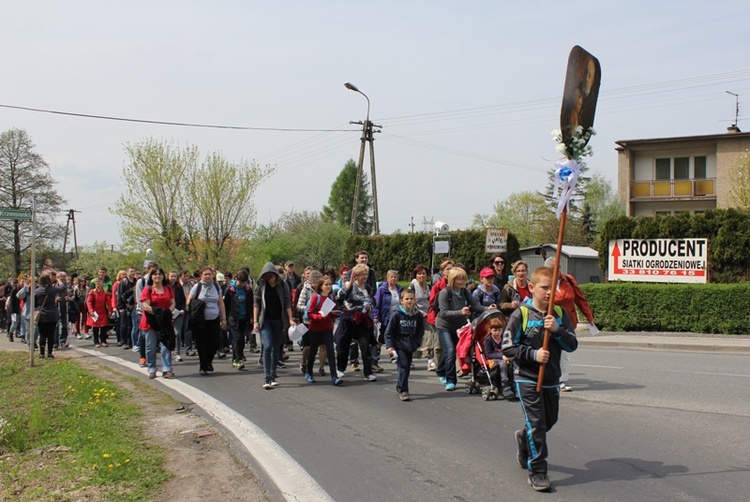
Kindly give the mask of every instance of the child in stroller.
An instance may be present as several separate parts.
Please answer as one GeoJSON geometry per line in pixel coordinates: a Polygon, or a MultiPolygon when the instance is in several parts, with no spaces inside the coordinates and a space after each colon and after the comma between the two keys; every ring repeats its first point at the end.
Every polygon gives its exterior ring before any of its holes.
{"type": "Polygon", "coordinates": [[[479,316],[472,324],[459,331],[459,340],[457,351],[463,374],[470,374],[470,380],[466,385],[466,392],[472,394],[481,392],[483,400],[498,399],[501,395],[506,399],[514,396],[512,389],[512,371],[500,352],[500,344],[507,319],[498,309],[488,309],[479,316]],[[493,339],[492,334],[493,328],[498,334],[497,340],[493,339]],[[482,384],[490,387],[482,389],[482,384]]]}

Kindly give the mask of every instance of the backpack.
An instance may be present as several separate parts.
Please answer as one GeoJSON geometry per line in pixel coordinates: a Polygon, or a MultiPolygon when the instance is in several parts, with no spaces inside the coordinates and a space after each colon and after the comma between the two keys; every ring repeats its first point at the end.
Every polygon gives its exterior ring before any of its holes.
{"type": "MultiPolygon", "coordinates": [[[[527,326],[528,322],[528,312],[529,308],[525,305],[520,305],[519,308],[521,309],[522,317],[522,328],[521,326],[522,333],[526,331],[527,326]]],[[[554,309],[558,325],[562,324],[563,314],[563,310],[561,306],[555,304],[554,309]]]]}
{"type": "Polygon", "coordinates": [[[310,321],[309,316],[309,311],[311,306],[317,305],[317,309],[321,309],[320,308],[325,300],[326,299],[322,296],[314,292],[310,299],[305,308],[303,316],[303,323],[307,325],[310,321]]]}
{"type": "MultiPolygon", "coordinates": [[[[199,330],[203,329],[205,322],[205,311],[206,303],[202,300],[198,298],[202,289],[202,283],[198,281],[198,288],[195,297],[191,301],[188,307],[188,325],[191,330],[195,329],[199,330]]],[[[220,297],[221,295],[221,291],[217,283],[213,283],[220,297]]]]}

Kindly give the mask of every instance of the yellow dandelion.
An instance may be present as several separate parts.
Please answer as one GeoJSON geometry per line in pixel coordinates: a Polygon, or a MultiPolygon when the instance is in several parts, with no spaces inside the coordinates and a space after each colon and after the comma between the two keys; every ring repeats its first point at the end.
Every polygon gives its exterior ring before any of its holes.
{"type": "Polygon", "coordinates": [[[117,462],[119,463],[116,463],[116,467],[121,467],[121,463],[117,462]]]}
{"type": "Polygon", "coordinates": [[[126,459],[125,460],[124,462],[126,463],[126,464],[130,462],[130,459],[128,458],[126,459]]]}
{"type": "Polygon", "coordinates": [[[105,453],[104,455],[103,453],[103,458],[108,458],[111,456],[107,453],[105,453]]]}
{"type": "Polygon", "coordinates": [[[97,468],[97,464],[93,464],[92,467],[92,469],[96,469],[97,468]]]}
{"type": "Polygon", "coordinates": [[[92,438],[92,436],[88,436],[88,439],[91,440],[92,438]]]}
{"type": "Polygon", "coordinates": [[[113,464],[109,464],[108,467],[110,469],[112,469],[114,467],[113,464]]]}

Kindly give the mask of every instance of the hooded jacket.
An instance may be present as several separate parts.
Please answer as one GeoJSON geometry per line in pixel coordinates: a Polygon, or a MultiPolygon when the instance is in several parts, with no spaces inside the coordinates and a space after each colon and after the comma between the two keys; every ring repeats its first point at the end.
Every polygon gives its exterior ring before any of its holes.
{"type": "MultiPolygon", "coordinates": [[[[510,317],[503,335],[502,353],[513,362],[516,382],[531,383],[536,384],[538,376],[540,364],[535,361],[537,350],[543,347],[544,333],[543,319],[546,314],[536,309],[530,301],[523,304],[523,308],[528,308],[528,320],[525,330],[523,326],[523,316],[521,308],[516,309],[510,317]]],[[[555,387],[559,385],[560,373],[560,357],[562,351],[571,352],[575,351],[577,347],[577,341],[570,317],[566,311],[562,309],[562,319],[558,319],[557,329],[550,336],[550,342],[548,348],[550,355],[544,374],[543,387],[555,387]]]]}
{"type": "Polygon", "coordinates": [[[400,348],[413,353],[417,348],[421,346],[425,328],[424,316],[420,310],[415,307],[411,313],[406,311],[402,305],[394,312],[388,324],[384,335],[386,348],[400,348]]]}
{"type": "Polygon", "coordinates": [[[261,271],[255,291],[254,298],[254,307],[259,308],[258,322],[261,328],[264,322],[266,306],[266,300],[265,295],[270,294],[278,294],[282,310],[283,330],[288,329],[289,323],[288,310],[291,309],[291,296],[288,283],[282,280],[275,266],[272,262],[267,262],[261,271]],[[268,273],[273,273],[277,279],[275,287],[271,287],[266,281],[265,276],[268,273]]]}

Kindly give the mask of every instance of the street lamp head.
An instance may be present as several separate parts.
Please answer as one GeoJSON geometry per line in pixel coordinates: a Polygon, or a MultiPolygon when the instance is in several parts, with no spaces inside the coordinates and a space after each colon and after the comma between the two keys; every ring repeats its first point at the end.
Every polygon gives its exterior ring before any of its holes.
{"type": "Polygon", "coordinates": [[[347,82],[343,85],[348,89],[356,92],[360,92],[358,88],[353,84],[349,82],[347,82]]]}

